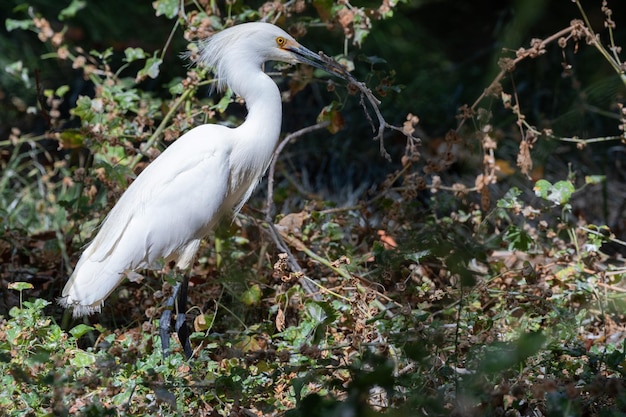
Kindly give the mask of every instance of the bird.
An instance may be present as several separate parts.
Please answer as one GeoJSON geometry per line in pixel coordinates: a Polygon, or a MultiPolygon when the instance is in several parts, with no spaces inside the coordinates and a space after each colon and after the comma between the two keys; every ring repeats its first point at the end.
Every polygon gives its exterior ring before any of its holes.
{"type": "MultiPolygon", "coordinates": [[[[301,45],[290,35],[274,24],[261,22],[247,22],[229,27],[198,43],[197,63],[213,70],[219,90],[229,89],[245,101],[247,112],[245,119],[239,126],[229,127],[218,124],[205,124],[194,127],[175,141],[141,172],[121,196],[105,218],[96,235],[83,251],[59,299],[61,306],[73,309],[73,316],[78,317],[100,312],[105,300],[124,279],[139,269],[160,269],[162,265],[173,261],[179,270],[189,270],[202,241],[222,218],[235,215],[249,198],[270,164],[280,133],[282,117],[282,101],[278,86],[263,70],[264,62],[279,61],[291,64],[304,63],[346,79],[346,69],[321,53],[317,54],[301,45]]],[[[169,315],[161,317],[161,335],[164,352],[170,347],[163,341],[170,319],[169,315]]],[[[179,303],[186,303],[188,277],[185,273],[179,295],[179,303]]],[[[183,345],[186,355],[191,356],[187,335],[182,335],[187,339],[183,345]]],[[[177,332],[184,327],[177,318],[177,332]]]]}

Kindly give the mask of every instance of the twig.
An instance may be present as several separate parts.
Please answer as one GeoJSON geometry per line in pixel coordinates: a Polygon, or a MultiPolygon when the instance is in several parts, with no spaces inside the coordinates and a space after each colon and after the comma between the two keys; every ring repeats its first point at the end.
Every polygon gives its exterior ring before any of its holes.
{"type": "Polygon", "coordinates": [[[276,163],[280,154],[288,143],[308,133],[323,129],[329,126],[330,121],[324,121],[313,125],[309,126],[289,134],[279,143],[274,152],[270,165],[268,175],[267,196],[264,210],[265,214],[265,220],[268,225],[268,230],[274,243],[279,250],[287,255],[287,263],[292,271],[303,276],[299,279],[300,284],[307,293],[312,294],[315,299],[320,299],[319,294],[315,287],[329,291],[305,275],[297,260],[274,225],[272,215],[274,182],[276,163]]]}
{"type": "Polygon", "coordinates": [[[37,101],[39,102],[41,114],[45,121],[47,127],[50,127],[52,119],[46,108],[45,102],[43,98],[43,89],[40,82],[40,70],[36,68],[34,72],[36,84],[36,91],[37,101]]]}
{"type": "MultiPolygon", "coordinates": [[[[299,251],[304,253],[311,259],[325,266],[346,280],[351,281],[352,279],[356,279],[366,284],[370,287],[369,290],[379,295],[387,301],[392,303],[397,307],[401,308],[403,306],[377,290],[372,289],[374,283],[358,275],[353,275],[349,272],[336,266],[330,261],[319,255],[309,248],[300,240],[294,237],[286,236],[287,244],[295,247],[299,251]]],[[[323,286],[307,277],[302,278],[309,281],[323,291],[341,299],[348,300],[347,298],[323,286]]],[[[282,235],[276,230],[275,226],[272,225],[275,233],[278,233],[278,236],[284,244],[285,241],[282,235]]],[[[381,310],[385,310],[387,308],[381,308],[381,310]]]]}
{"type": "Polygon", "coordinates": [[[308,133],[323,129],[329,126],[330,122],[328,121],[325,121],[309,126],[287,135],[279,144],[275,149],[269,169],[268,178],[268,183],[267,196],[265,208],[265,219],[267,222],[271,222],[272,212],[273,192],[274,182],[275,166],[279,155],[287,144],[291,141],[296,139],[308,133]]]}
{"type": "MultiPolygon", "coordinates": [[[[336,61],[319,51],[320,59],[327,64],[327,69],[332,73],[344,79],[359,90],[361,95],[361,104],[376,136],[373,139],[379,141],[381,155],[391,162],[391,158],[384,146],[384,133],[385,129],[395,130],[402,133],[411,140],[419,142],[419,139],[414,137],[402,128],[387,123],[379,108],[380,102],[365,84],[356,80],[348,70],[336,61]],[[378,123],[378,128],[375,127],[366,105],[366,99],[376,116],[378,123]]],[[[275,228],[272,217],[272,211],[275,167],[278,156],[289,142],[305,134],[325,128],[329,125],[330,121],[324,121],[289,134],[280,142],[275,151],[269,168],[267,197],[265,207],[265,219],[268,225],[268,229],[273,240],[278,249],[287,254],[288,263],[293,272],[304,274],[303,271],[282,237],[275,228]]],[[[323,288],[309,278],[303,275],[299,282],[308,293],[316,294],[311,283],[323,288]]],[[[305,252],[308,256],[320,261],[325,261],[312,252],[305,252]]],[[[340,275],[345,272],[332,268],[340,275]]]]}
{"type": "Polygon", "coordinates": [[[610,236],[606,236],[599,232],[583,226],[579,226],[578,228],[583,231],[587,233],[596,235],[609,241],[623,246],[626,246],[626,241],[621,240],[610,236]]]}
{"type": "Polygon", "coordinates": [[[415,138],[400,127],[395,126],[388,123],[380,111],[379,106],[381,103],[374,95],[370,89],[362,82],[356,80],[348,70],[336,61],[322,52],[319,52],[319,56],[329,67],[332,73],[344,79],[359,90],[361,95],[361,104],[374,131],[377,132],[374,140],[379,141],[381,155],[391,162],[391,158],[384,146],[384,133],[385,129],[391,129],[400,132],[410,139],[419,142],[419,138],[415,138]],[[378,122],[378,128],[375,127],[367,109],[364,98],[366,98],[375,114],[378,122]]]}
{"type": "MultiPolygon", "coordinates": [[[[517,57],[511,60],[507,63],[506,67],[501,70],[487,88],[485,88],[481,94],[470,107],[470,110],[474,111],[478,105],[485,97],[493,92],[498,84],[506,74],[514,70],[516,65],[533,54],[539,55],[546,45],[564,36],[569,34],[574,30],[574,26],[570,24],[570,26],[552,35],[538,43],[528,50],[526,50],[522,53],[518,53],[517,57]]],[[[466,118],[462,118],[457,126],[456,130],[458,133],[465,122],[466,118]]]]}
{"type": "MultiPolygon", "coordinates": [[[[144,149],[149,149],[153,146],[160,136],[171,119],[182,103],[195,91],[195,87],[186,89],[170,108],[157,128],[144,145],[144,149]]],[[[144,156],[144,152],[140,152],[130,161],[129,167],[132,169],[139,163],[144,156]]]]}
{"type": "Polygon", "coordinates": [[[276,228],[272,221],[268,222],[268,230],[272,239],[279,250],[287,255],[287,263],[292,271],[301,275],[299,282],[302,287],[307,293],[312,295],[315,300],[320,300],[321,298],[313,285],[314,281],[308,277],[306,275],[298,263],[293,254],[285,243],[280,234],[276,229],[276,228]]]}

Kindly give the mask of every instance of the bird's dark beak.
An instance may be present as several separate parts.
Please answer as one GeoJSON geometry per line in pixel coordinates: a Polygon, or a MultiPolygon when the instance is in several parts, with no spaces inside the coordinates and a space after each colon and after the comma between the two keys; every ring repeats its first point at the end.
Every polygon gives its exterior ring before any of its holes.
{"type": "Polygon", "coordinates": [[[301,45],[295,42],[286,46],[285,49],[293,53],[296,61],[307,64],[349,81],[353,80],[353,78],[346,68],[333,59],[321,53],[315,53],[301,45]]]}

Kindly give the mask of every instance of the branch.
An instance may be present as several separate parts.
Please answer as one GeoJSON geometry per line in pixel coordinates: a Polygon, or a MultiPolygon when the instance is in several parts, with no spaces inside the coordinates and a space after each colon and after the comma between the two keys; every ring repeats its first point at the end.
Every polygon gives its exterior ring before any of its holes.
{"type": "Polygon", "coordinates": [[[322,52],[319,52],[320,59],[325,62],[332,71],[331,72],[347,81],[361,93],[361,104],[376,136],[372,139],[379,141],[381,155],[391,162],[391,158],[384,146],[384,133],[385,129],[395,130],[402,133],[410,140],[419,142],[419,138],[413,136],[402,128],[389,124],[380,111],[379,106],[381,103],[374,95],[370,89],[364,83],[357,80],[354,77],[348,70],[336,61],[322,52]],[[370,105],[376,116],[378,124],[377,129],[369,114],[367,107],[365,103],[365,98],[370,105]]]}
{"type": "MultiPolygon", "coordinates": [[[[489,85],[475,101],[469,109],[473,112],[483,99],[497,90],[497,86],[504,76],[508,73],[513,71],[518,63],[529,57],[535,57],[542,54],[548,44],[566,35],[570,34],[575,29],[573,25],[570,26],[560,31],[537,43],[533,44],[531,48],[527,50],[521,49],[517,51],[517,58],[506,61],[501,70],[489,85]]],[[[467,119],[464,116],[460,121],[456,129],[458,133],[467,119]]]]}
{"type": "Polygon", "coordinates": [[[268,178],[267,198],[264,210],[265,214],[265,220],[268,226],[269,233],[275,245],[279,250],[287,255],[287,261],[290,268],[293,272],[301,274],[300,284],[307,293],[312,294],[316,300],[320,296],[313,285],[314,281],[307,277],[294,256],[276,229],[272,218],[273,196],[275,168],[278,157],[288,143],[308,133],[323,129],[329,126],[330,121],[325,121],[309,126],[287,135],[279,144],[275,149],[269,169],[268,178]]]}
{"type": "Polygon", "coordinates": [[[302,287],[307,293],[312,295],[315,300],[319,300],[320,298],[319,293],[314,286],[320,286],[305,274],[303,269],[301,268],[293,254],[280,235],[272,221],[267,222],[269,233],[274,243],[279,250],[287,255],[287,263],[292,271],[301,275],[299,282],[302,287]]]}
{"type": "Polygon", "coordinates": [[[289,142],[294,140],[308,133],[323,129],[329,126],[330,122],[328,121],[325,121],[309,126],[287,135],[279,144],[275,149],[269,169],[268,178],[268,182],[267,197],[264,211],[265,213],[265,219],[268,223],[272,223],[272,218],[273,194],[275,167],[278,157],[278,156],[289,142]]]}

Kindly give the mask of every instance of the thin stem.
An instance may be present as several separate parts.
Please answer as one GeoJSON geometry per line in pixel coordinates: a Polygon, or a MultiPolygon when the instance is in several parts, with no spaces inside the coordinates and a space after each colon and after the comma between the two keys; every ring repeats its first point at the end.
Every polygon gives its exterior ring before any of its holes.
{"type": "MultiPolygon", "coordinates": [[[[188,99],[191,94],[195,91],[195,88],[189,88],[185,90],[170,108],[168,112],[163,119],[157,128],[145,144],[143,148],[146,150],[152,147],[159,138],[171,119],[174,115],[183,102],[188,99]]],[[[130,161],[129,167],[132,169],[139,163],[144,156],[144,154],[140,152],[130,161]]]]}
{"type": "MultiPolygon", "coordinates": [[[[510,65],[500,71],[494,79],[469,108],[474,111],[478,105],[494,88],[510,70],[511,68],[515,68],[517,64],[530,56],[527,54],[520,54],[516,58],[512,60],[510,65]]],[[[548,44],[562,37],[571,33],[573,29],[573,26],[569,26],[543,40],[540,45],[534,47],[535,49],[542,50],[548,44]]],[[[456,130],[458,132],[464,124],[466,119],[462,118],[459,123],[456,130]]]]}
{"type": "Polygon", "coordinates": [[[301,268],[293,254],[285,243],[280,234],[276,229],[275,225],[271,222],[268,222],[268,230],[278,250],[286,254],[287,256],[287,263],[292,271],[301,275],[299,282],[302,287],[308,294],[312,294],[314,299],[319,300],[320,298],[312,284],[314,281],[306,276],[302,268],[301,268]]]}
{"type": "MultiPolygon", "coordinates": [[[[163,60],[166,52],[170,45],[172,41],[174,35],[180,23],[179,19],[175,19],[175,23],[161,52],[161,54],[160,59],[163,60]]],[[[181,2],[181,7],[185,6],[184,5],[182,1],[181,2]]],[[[184,7],[183,9],[180,10],[184,10],[184,7]]]]}
{"type": "Polygon", "coordinates": [[[271,217],[272,215],[271,210],[273,198],[275,167],[279,155],[288,143],[306,134],[329,127],[330,121],[324,121],[313,125],[309,126],[287,135],[279,144],[275,149],[269,169],[268,178],[268,184],[267,197],[265,207],[265,219],[268,223],[272,221],[271,217]]]}

